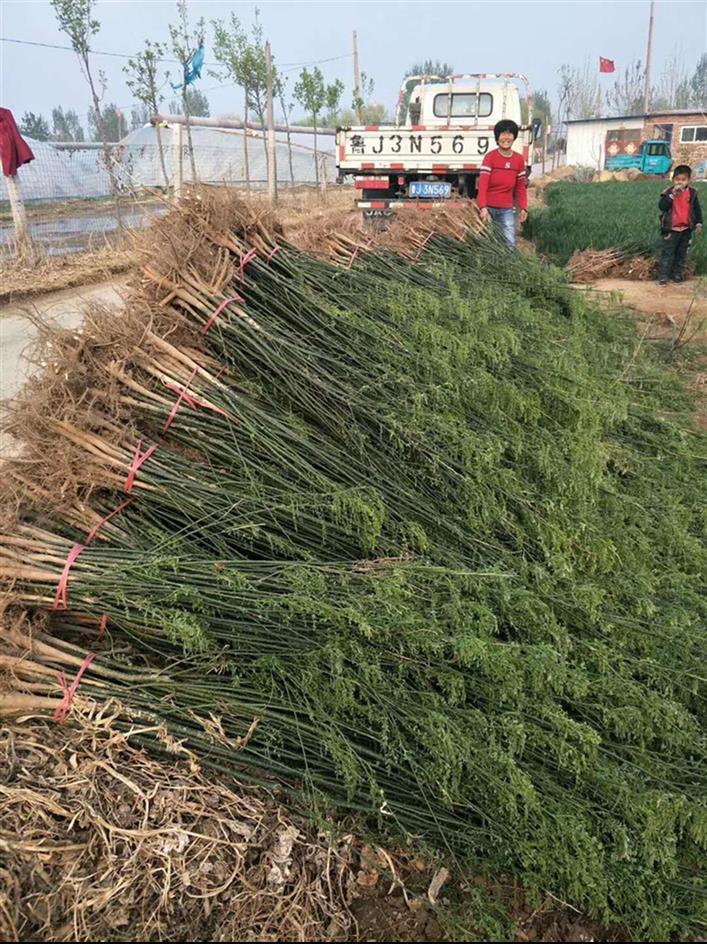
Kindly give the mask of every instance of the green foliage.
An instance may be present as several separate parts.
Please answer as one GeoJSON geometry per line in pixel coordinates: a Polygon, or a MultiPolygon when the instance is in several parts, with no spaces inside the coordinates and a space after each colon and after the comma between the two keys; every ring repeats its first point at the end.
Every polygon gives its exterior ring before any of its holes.
{"type": "Polygon", "coordinates": [[[533,96],[532,107],[533,113],[533,117],[540,117],[544,128],[552,125],[552,107],[549,95],[545,90],[538,90],[533,96]]]}
{"type": "MultiPolygon", "coordinates": [[[[266,119],[267,68],[265,53],[265,44],[262,25],[259,18],[259,12],[256,7],[255,15],[250,38],[236,15],[232,12],[228,21],[221,20],[213,21],[214,37],[214,56],[221,68],[212,74],[221,77],[229,77],[245,90],[249,108],[254,111],[263,127],[266,119]]],[[[278,94],[276,71],[273,66],[274,95],[278,94]]]]}
{"type": "MultiPolygon", "coordinates": [[[[454,73],[453,66],[445,61],[435,60],[428,58],[423,61],[416,61],[407,69],[403,78],[419,75],[436,76],[443,78],[454,73]]],[[[411,80],[406,83],[400,108],[401,122],[405,122],[410,99],[416,80],[411,80]]]]}
{"type": "MultiPolygon", "coordinates": [[[[530,211],[529,234],[540,251],[559,264],[564,265],[576,250],[617,248],[629,255],[654,255],[659,251],[660,239],[658,200],[665,181],[611,181],[599,184],[562,183],[551,184],[545,191],[546,207],[530,211]]],[[[707,274],[707,238],[693,237],[690,253],[697,274],[707,274]]],[[[696,184],[703,202],[705,198],[704,188],[696,184]]]]}
{"type": "Polygon", "coordinates": [[[69,38],[73,48],[82,61],[87,61],[90,50],[90,40],[100,29],[100,22],[92,18],[92,12],[95,5],[95,0],[49,0],[55,12],[59,27],[69,38]]]}
{"type": "MultiPolygon", "coordinates": [[[[161,91],[162,84],[159,79],[160,62],[165,56],[166,48],[163,44],[146,40],[144,48],[129,60],[123,71],[126,75],[126,83],[135,98],[144,105],[151,109],[154,115],[159,111],[159,103],[163,98],[161,91]]],[[[170,75],[166,71],[165,80],[170,75]]]]}
{"type": "Polygon", "coordinates": [[[19,129],[22,134],[35,140],[42,141],[46,141],[50,139],[51,133],[48,123],[42,115],[36,115],[32,112],[25,112],[19,125],[19,129]]]}
{"type": "Polygon", "coordinates": [[[93,112],[88,111],[88,127],[92,140],[97,141],[103,140],[113,142],[119,141],[126,135],[128,130],[127,123],[123,112],[113,103],[106,105],[102,112],[102,131],[96,127],[96,120],[93,112]]]}
{"type": "MultiPolygon", "coordinates": [[[[239,421],[183,409],[168,433],[177,445],[201,452],[198,463],[177,449],[159,449],[139,473],[148,488],[121,516],[121,539],[114,546],[87,548],[70,586],[73,604],[110,617],[115,644],[129,641],[136,663],[158,666],[158,673],[110,683],[110,693],[143,711],[147,705],[207,766],[286,785],[314,815],[326,808],[361,812],[382,838],[391,834],[488,874],[508,874],[535,893],[549,893],[649,941],[700,933],[705,921],[702,863],[707,834],[704,674],[707,560],[704,476],[707,442],[692,426],[692,402],[681,381],[636,334],[633,321],[604,311],[570,290],[561,273],[486,240],[461,243],[435,235],[420,266],[383,251],[366,254],[347,271],[282,247],[270,264],[253,263],[242,287],[252,323],[228,311],[205,340],[211,354],[230,367],[239,387],[214,389],[216,403],[239,421]],[[216,711],[233,743],[259,718],[248,744],[213,744],[197,721],[216,711]]],[[[148,399],[138,426],[160,436],[163,420],[148,399]]],[[[492,934],[501,927],[478,895],[479,922],[492,934]]]]}
{"type": "Polygon", "coordinates": [[[336,124],[341,99],[344,89],[344,85],[341,80],[337,79],[326,87],[325,104],[327,111],[327,119],[330,125],[336,124]]]}
{"type": "Polygon", "coordinates": [[[210,105],[207,95],[202,91],[196,88],[188,87],[185,92],[185,95],[180,99],[176,98],[172,98],[169,103],[169,110],[171,114],[180,114],[184,113],[183,99],[186,98],[186,109],[189,115],[195,117],[210,117],[210,105]]]}
{"type": "Polygon", "coordinates": [[[56,108],[52,109],[52,133],[54,140],[69,142],[71,141],[84,142],[84,132],[76,112],[70,109],[65,112],[61,106],[56,108]]]}
{"type": "Polygon", "coordinates": [[[294,98],[306,111],[311,117],[315,129],[318,124],[318,119],[327,103],[327,90],[322,73],[318,67],[314,67],[311,71],[305,67],[301,72],[293,91],[294,98]]]}

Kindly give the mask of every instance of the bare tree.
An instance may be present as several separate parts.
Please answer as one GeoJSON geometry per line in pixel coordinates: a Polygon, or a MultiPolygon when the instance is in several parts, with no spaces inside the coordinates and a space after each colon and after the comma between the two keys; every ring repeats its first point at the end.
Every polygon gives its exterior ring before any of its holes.
{"type": "MultiPolygon", "coordinates": [[[[101,110],[100,99],[91,67],[90,58],[90,41],[100,30],[100,22],[91,16],[95,0],[50,0],[55,12],[60,30],[68,36],[90,89],[96,126],[103,149],[104,163],[109,176],[112,191],[115,201],[118,224],[123,225],[118,195],[118,185],[108,144],[105,124],[101,110]]],[[[105,89],[105,78],[99,70],[99,80],[105,89]]]]}
{"type": "Polygon", "coordinates": [[[190,120],[190,112],[188,95],[189,69],[199,49],[203,48],[205,21],[201,17],[197,22],[193,33],[190,27],[186,0],[178,0],[177,6],[179,19],[177,25],[169,25],[172,49],[181,67],[182,82],[180,87],[182,96],[182,106],[187,134],[187,143],[190,160],[193,181],[197,182],[197,175],[190,120]]]}
{"type": "Polygon", "coordinates": [[[607,105],[615,116],[640,114],[643,110],[643,105],[645,81],[645,70],[640,60],[636,60],[632,65],[627,67],[622,76],[618,77],[606,96],[607,105]]]}
{"type": "Polygon", "coordinates": [[[690,100],[689,104],[704,110],[707,102],[707,53],[704,53],[699,59],[692,77],[689,84],[690,90],[690,100]]]}
{"type": "Polygon", "coordinates": [[[563,65],[560,71],[560,80],[561,88],[564,92],[563,98],[565,118],[584,118],[597,117],[601,110],[601,90],[598,75],[590,59],[586,59],[581,68],[563,65]]]}
{"type": "MultiPolygon", "coordinates": [[[[127,76],[126,82],[128,87],[139,102],[146,108],[151,110],[153,118],[159,111],[159,104],[163,97],[161,93],[158,77],[159,61],[164,57],[165,47],[159,43],[152,43],[148,38],[145,42],[145,48],[133,58],[129,59],[127,64],[123,69],[127,76]]],[[[166,166],[160,126],[156,122],[155,129],[159,156],[165,187],[169,187],[169,179],[166,166]]],[[[169,73],[165,73],[165,81],[168,77],[169,73]]]]}
{"type": "Polygon", "coordinates": [[[651,106],[652,110],[665,109],[677,109],[688,108],[690,101],[690,85],[684,63],[684,58],[680,50],[675,46],[672,56],[666,63],[661,75],[658,87],[652,90],[651,99],[651,106]]]}

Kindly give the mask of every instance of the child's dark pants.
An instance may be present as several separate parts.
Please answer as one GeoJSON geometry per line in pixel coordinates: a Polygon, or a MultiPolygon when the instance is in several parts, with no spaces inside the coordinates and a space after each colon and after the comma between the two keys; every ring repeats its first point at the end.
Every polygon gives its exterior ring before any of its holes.
{"type": "Polygon", "coordinates": [[[687,229],[682,231],[672,230],[667,234],[663,235],[661,243],[661,253],[659,267],[659,280],[666,280],[670,278],[683,277],[688,248],[691,237],[691,231],[687,229]]]}

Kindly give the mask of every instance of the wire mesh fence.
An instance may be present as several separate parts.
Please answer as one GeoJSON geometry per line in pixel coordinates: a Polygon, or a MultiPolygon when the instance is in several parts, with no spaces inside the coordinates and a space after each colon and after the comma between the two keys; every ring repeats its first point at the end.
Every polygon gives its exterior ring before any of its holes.
{"type": "MultiPolygon", "coordinates": [[[[118,244],[129,230],[144,227],[155,215],[168,211],[175,190],[196,180],[200,184],[225,185],[257,192],[267,189],[268,167],[264,136],[254,133],[215,128],[191,127],[191,148],[185,128],[147,126],[132,132],[118,144],[110,144],[106,153],[100,144],[58,144],[27,139],[36,159],[19,169],[17,179],[26,214],[28,239],[35,250],[53,256],[118,244]]],[[[289,141],[283,134],[276,138],[276,162],[278,187],[282,189],[332,185],[337,176],[331,138],[320,138],[315,151],[312,136],[292,134],[289,141]]],[[[7,257],[17,251],[17,241],[6,181],[0,174],[0,255],[7,257]]]]}

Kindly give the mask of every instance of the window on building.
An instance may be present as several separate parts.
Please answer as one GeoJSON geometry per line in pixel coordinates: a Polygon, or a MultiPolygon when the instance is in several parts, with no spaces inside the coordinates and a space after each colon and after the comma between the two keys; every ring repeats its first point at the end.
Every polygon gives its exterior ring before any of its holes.
{"type": "Polygon", "coordinates": [[[607,141],[623,142],[640,140],[641,134],[640,129],[630,129],[623,128],[608,130],[606,136],[607,141]]]}
{"type": "MultiPolygon", "coordinates": [[[[451,97],[452,101],[451,112],[451,117],[476,117],[476,93],[453,93],[451,97]]],[[[448,103],[449,97],[448,93],[440,93],[435,96],[433,104],[433,112],[436,117],[448,117],[448,103]]],[[[481,93],[479,100],[479,108],[478,117],[488,117],[493,112],[493,99],[490,93],[481,93]]]]}
{"type": "Polygon", "coordinates": [[[681,130],[680,143],[702,143],[707,142],[707,125],[698,125],[694,126],[684,126],[681,130]]]}

